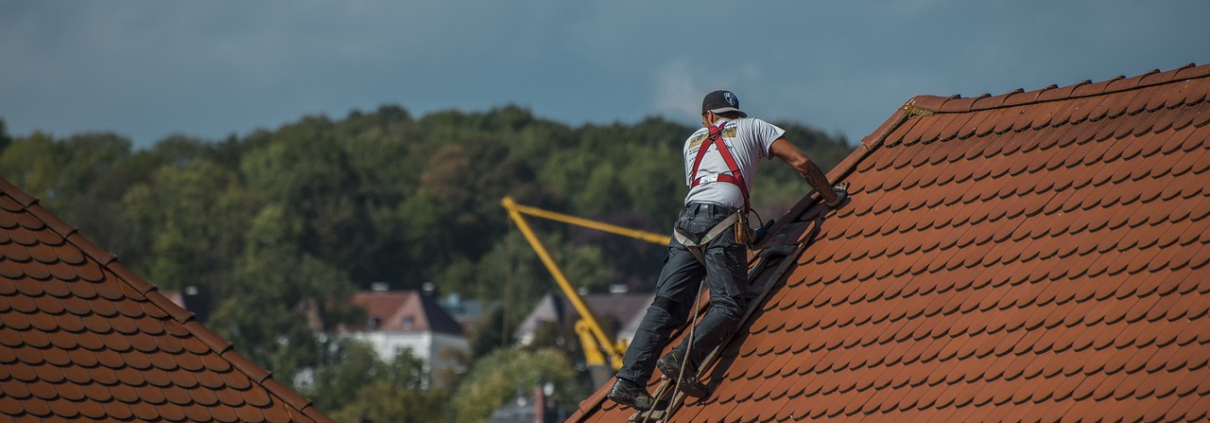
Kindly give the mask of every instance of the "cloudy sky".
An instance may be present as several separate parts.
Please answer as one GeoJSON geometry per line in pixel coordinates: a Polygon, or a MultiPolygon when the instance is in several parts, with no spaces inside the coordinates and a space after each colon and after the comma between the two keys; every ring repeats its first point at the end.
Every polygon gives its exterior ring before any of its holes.
{"type": "Polygon", "coordinates": [[[793,120],[860,141],[909,98],[921,94],[976,96],[1105,79],[1210,62],[1210,0],[861,0],[645,1],[623,0],[327,0],[199,1],[126,0],[120,1],[0,1],[0,114],[12,135],[24,136],[38,129],[62,138],[81,131],[116,131],[144,147],[174,133],[213,139],[281,125],[313,113],[340,119],[353,109],[371,111],[384,104],[398,104],[418,116],[441,110],[484,111],[507,104],[522,105],[542,117],[573,125],[635,121],[654,114],[685,123],[696,123],[702,95],[718,87],[734,90],[746,111],[769,120],[793,120]]]}

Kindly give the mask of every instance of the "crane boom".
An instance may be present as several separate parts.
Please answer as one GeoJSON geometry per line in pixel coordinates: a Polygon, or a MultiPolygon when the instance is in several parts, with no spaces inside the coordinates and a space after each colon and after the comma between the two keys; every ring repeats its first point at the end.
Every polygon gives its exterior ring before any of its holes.
{"type": "MultiPolygon", "coordinates": [[[[595,316],[572,286],[562,271],[555,263],[547,250],[536,236],[522,215],[528,215],[603,231],[662,245],[666,245],[671,241],[669,236],[607,224],[518,204],[509,195],[502,199],[501,203],[552,276],[561,290],[582,318],[581,323],[577,323],[577,332],[587,331],[609,358],[610,365],[615,371],[620,369],[622,358],[625,352],[625,346],[615,341],[605,332],[595,316]]],[[[591,357],[596,352],[590,352],[593,346],[585,345],[586,354],[591,357]]]]}
{"type": "Polygon", "coordinates": [[[653,233],[599,222],[577,217],[518,204],[510,197],[506,197],[501,202],[507,210],[533,216],[575,225],[629,237],[661,245],[666,245],[670,243],[671,238],[667,235],[653,233]]]}

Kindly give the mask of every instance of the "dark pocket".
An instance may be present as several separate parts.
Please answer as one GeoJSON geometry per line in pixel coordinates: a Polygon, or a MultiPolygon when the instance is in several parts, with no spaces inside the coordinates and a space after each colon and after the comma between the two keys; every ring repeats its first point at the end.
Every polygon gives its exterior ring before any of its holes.
{"type": "Polygon", "coordinates": [[[701,235],[704,231],[702,231],[696,226],[700,226],[693,219],[683,218],[678,220],[675,226],[675,230],[694,244],[700,243],[701,235]]]}

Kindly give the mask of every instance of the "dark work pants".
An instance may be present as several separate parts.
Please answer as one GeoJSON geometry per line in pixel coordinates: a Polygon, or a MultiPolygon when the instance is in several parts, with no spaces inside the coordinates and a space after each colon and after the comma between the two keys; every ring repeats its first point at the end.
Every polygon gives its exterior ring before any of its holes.
{"type": "MultiPolygon", "coordinates": [[[[687,350],[692,369],[703,361],[707,354],[735,331],[744,310],[744,285],[746,281],[746,247],[736,243],[733,228],[725,231],[706,246],[704,266],[685,246],[673,239],[656,287],[656,297],[644,316],[624,357],[622,368],[616,376],[643,386],[653,373],[657,356],[667,343],[671,332],[679,325],[686,323],[703,276],[708,276],[710,307],[695,329],[692,343],[687,335],[677,349],[687,350]]],[[[676,229],[697,243],[714,226],[735,212],[734,208],[704,203],[690,203],[682,212],[676,223],[676,229]]]]}

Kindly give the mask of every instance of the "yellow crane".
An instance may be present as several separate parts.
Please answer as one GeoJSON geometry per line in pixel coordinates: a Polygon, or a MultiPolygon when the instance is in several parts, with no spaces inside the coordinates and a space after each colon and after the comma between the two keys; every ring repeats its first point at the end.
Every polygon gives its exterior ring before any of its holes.
{"type": "Polygon", "coordinates": [[[612,225],[523,205],[517,204],[513,198],[505,196],[501,203],[552,276],[562,291],[581,317],[576,323],[575,328],[583,348],[587,363],[591,367],[604,367],[608,355],[608,365],[615,371],[621,368],[623,356],[627,347],[625,343],[616,341],[604,331],[597,319],[567,279],[562,271],[555,263],[546,249],[533,232],[523,215],[527,215],[602,231],[667,246],[670,242],[670,236],[612,225]]]}

